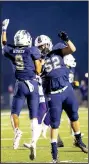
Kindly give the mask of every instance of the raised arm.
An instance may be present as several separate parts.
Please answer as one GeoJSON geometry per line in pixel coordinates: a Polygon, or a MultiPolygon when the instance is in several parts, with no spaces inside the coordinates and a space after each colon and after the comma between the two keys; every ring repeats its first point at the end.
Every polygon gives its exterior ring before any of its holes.
{"type": "Polygon", "coordinates": [[[9,19],[5,19],[2,23],[2,30],[1,39],[2,53],[4,56],[12,60],[13,56],[13,54],[12,56],[10,52],[12,49],[12,47],[7,44],[7,33],[6,35],[7,28],[9,24],[9,19]]]}
{"type": "Polygon", "coordinates": [[[5,19],[2,23],[2,30],[1,41],[1,45],[4,46],[7,42],[7,40],[6,31],[9,24],[9,19],[5,19]]]}
{"type": "Polygon", "coordinates": [[[64,32],[61,31],[58,35],[66,44],[66,47],[65,48],[61,50],[63,55],[71,54],[75,52],[76,51],[76,47],[75,46],[72,42],[73,41],[69,40],[68,35],[64,32]]]}

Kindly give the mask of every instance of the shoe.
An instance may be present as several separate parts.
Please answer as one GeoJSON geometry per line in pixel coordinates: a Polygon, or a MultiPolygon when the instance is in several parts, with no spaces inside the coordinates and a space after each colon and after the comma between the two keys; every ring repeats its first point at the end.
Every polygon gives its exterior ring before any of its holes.
{"type": "Polygon", "coordinates": [[[58,163],[58,161],[54,159],[52,162],[53,163],[58,163]]]}
{"type": "Polygon", "coordinates": [[[29,149],[30,149],[31,145],[31,143],[27,144],[29,143],[24,143],[23,146],[29,149]]]}
{"type": "Polygon", "coordinates": [[[36,144],[33,142],[30,147],[30,152],[29,156],[30,160],[34,160],[36,157],[36,144]]]}
{"type": "Polygon", "coordinates": [[[59,147],[64,147],[64,143],[61,141],[59,142],[58,140],[57,145],[59,147]]]}
{"type": "Polygon", "coordinates": [[[60,147],[64,147],[64,144],[59,135],[58,134],[57,142],[57,146],[60,147]]]}
{"type": "Polygon", "coordinates": [[[58,161],[54,159],[52,162],[48,162],[51,163],[58,163],[58,161]]]}
{"type": "Polygon", "coordinates": [[[21,131],[18,129],[15,130],[15,135],[14,139],[13,146],[14,149],[18,149],[20,140],[22,136],[22,131],[21,131]]]}
{"type": "Polygon", "coordinates": [[[86,145],[85,145],[80,138],[80,140],[76,140],[75,138],[73,145],[80,148],[84,153],[88,153],[88,149],[86,145]]]}

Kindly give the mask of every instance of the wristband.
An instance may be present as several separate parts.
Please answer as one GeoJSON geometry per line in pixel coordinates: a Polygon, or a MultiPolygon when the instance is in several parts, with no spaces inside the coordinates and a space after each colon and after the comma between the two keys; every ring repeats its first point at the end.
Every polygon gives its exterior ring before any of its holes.
{"type": "Polygon", "coordinates": [[[67,39],[63,41],[67,42],[69,41],[69,38],[65,38],[67,39]]]}
{"type": "Polygon", "coordinates": [[[7,32],[5,31],[7,30],[2,28],[2,32],[7,32]]]}

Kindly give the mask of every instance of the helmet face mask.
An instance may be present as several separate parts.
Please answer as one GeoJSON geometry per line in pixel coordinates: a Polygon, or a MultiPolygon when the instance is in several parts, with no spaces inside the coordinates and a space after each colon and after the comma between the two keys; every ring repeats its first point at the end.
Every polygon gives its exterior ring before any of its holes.
{"type": "Polygon", "coordinates": [[[51,39],[47,36],[45,35],[41,35],[39,36],[35,39],[35,46],[39,48],[42,54],[45,55],[51,51],[52,49],[52,45],[53,47],[51,39]]]}
{"type": "Polygon", "coordinates": [[[21,30],[17,31],[14,37],[14,42],[15,46],[27,46],[31,47],[32,45],[32,40],[31,36],[29,32],[25,30],[21,30]]]}
{"type": "Polygon", "coordinates": [[[43,55],[45,55],[49,53],[50,52],[49,48],[47,44],[43,44],[45,45],[42,45],[38,47],[43,55]]]}

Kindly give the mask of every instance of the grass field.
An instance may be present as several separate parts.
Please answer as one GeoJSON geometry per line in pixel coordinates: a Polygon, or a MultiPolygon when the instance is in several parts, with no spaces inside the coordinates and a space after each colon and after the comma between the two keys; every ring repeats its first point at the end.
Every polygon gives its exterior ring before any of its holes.
{"type": "MultiPolygon", "coordinates": [[[[2,110],[1,115],[1,162],[4,163],[39,163],[46,163],[51,162],[50,146],[49,131],[48,131],[47,135],[47,139],[44,139],[41,135],[37,145],[37,157],[34,161],[30,161],[29,156],[29,150],[23,147],[23,143],[25,142],[29,142],[29,141],[31,138],[31,132],[29,119],[27,110],[22,112],[20,116],[20,128],[23,132],[22,139],[21,137],[20,145],[18,150],[13,150],[13,140],[14,134],[11,126],[10,119],[10,112],[6,112],[2,110]]],[[[88,155],[82,152],[81,151],[80,149],[73,146],[73,139],[71,135],[70,136],[70,131],[68,123],[68,120],[66,115],[63,111],[61,125],[59,131],[60,131],[60,135],[64,143],[65,147],[63,148],[59,148],[59,158],[61,162],[68,162],[66,163],[78,162],[83,163],[81,162],[88,163],[88,155]]],[[[80,117],[81,131],[82,132],[84,133],[83,140],[85,144],[88,144],[88,110],[82,108],[82,111],[80,108],[79,113],[80,117]]]]}

